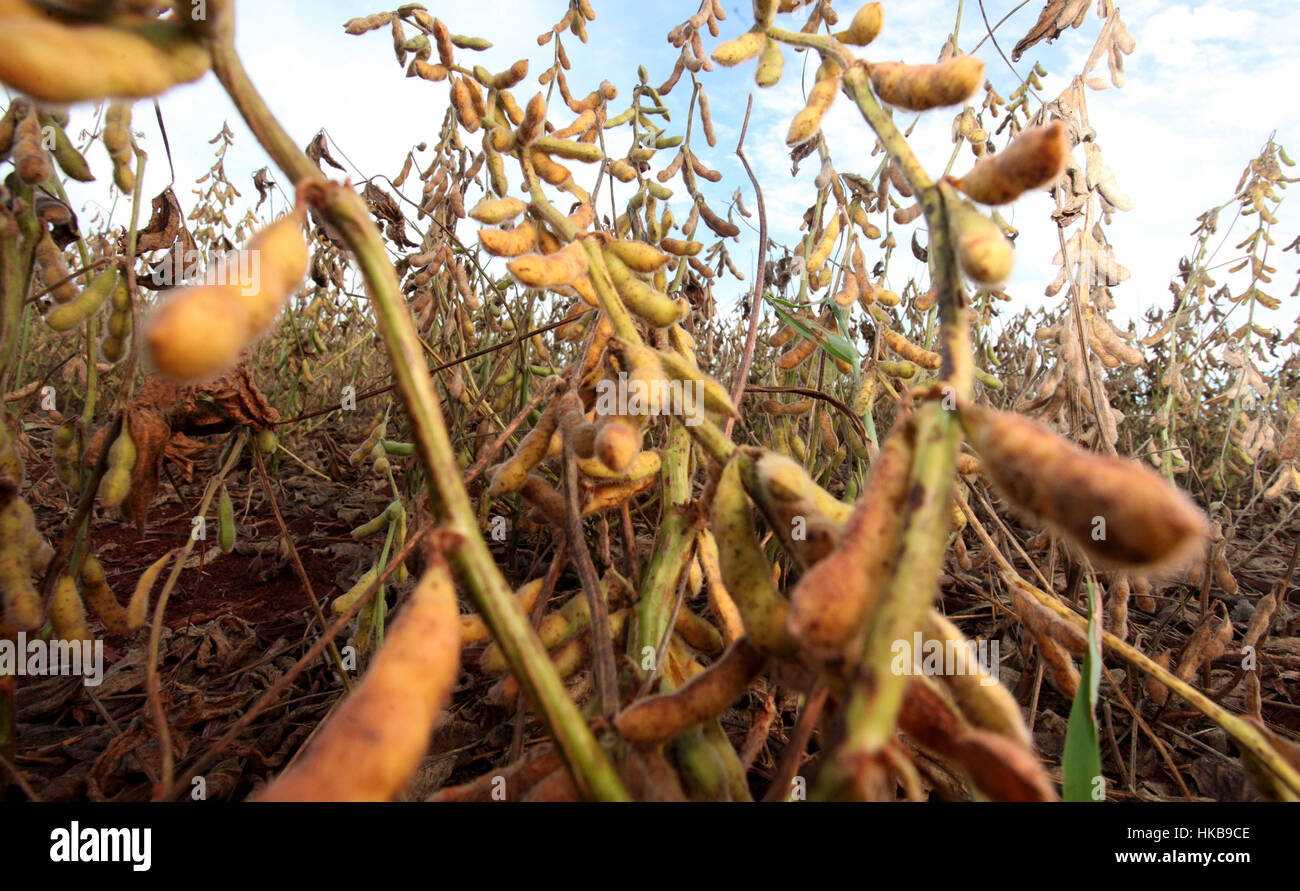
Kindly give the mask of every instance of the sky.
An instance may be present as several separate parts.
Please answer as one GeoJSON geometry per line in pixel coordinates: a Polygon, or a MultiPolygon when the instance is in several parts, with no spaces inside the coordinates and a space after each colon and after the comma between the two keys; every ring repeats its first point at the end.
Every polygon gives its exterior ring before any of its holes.
{"type": "MultiPolygon", "coordinates": [[[[1088,92],[1088,112],[1107,162],[1134,203],[1133,212],[1116,214],[1107,232],[1131,278],[1114,289],[1116,322],[1139,317],[1151,306],[1170,306],[1169,284],[1180,257],[1192,249],[1196,215],[1230,198],[1243,169],[1272,134],[1300,160],[1300,106],[1293,94],[1300,77],[1300,10],[1292,0],[1123,1],[1117,5],[1138,47],[1125,61],[1128,79],[1124,88],[1088,92]]],[[[447,84],[406,78],[395,60],[387,28],[356,37],[343,33],[345,20],[378,11],[368,4],[335,0],[307,3],[238,0],[237,46],[255,84],[293,138],[303,146],[323,127],[353,180],[380,174],[396,177],[412,145],[434,141],[446,107],[447,84]]],[[[787,50],[785,76],[778,86],[762,91],[753,85],[753,63],[701,73],[719,136],[716,149],[697,141],[702,159],[725,176],[709,193],[710,203],[724,207],[737,186],[752,211],[754,194],[734,151],[749,94],[755,105],[745,146],[764,191],[773,240],[793,244],[801,214],[815,198],[815,157],[793,177],[784,135],[816,67],[787,50]]],[[[697,0],[645,4],[591,0],[597,14],[586,46],[565,32],[571,90],[581,96],[607,78],[620,89],[612,111],[625,109],[640,63],[656,86],[666,79],[678,54],[664,36],[697,9],[697,0]]],[[[251,173],[269,163],[213,76],[174,90],[160,100],[175,167],[175,190],[186,212],[193,205],[192,185],[214,162],[211,139],[226,121],[236,136],[224,169],[250,206],[258,200],[251,173]]],[[[513,91],[522,103],[538,88],[535,76],[551,64],[552,46],[538,47],[537,37],[564,14],[566,0],[477,0],[473,3],[427,3],[452,32],[490,38],[492,49],[460,56],[498,72],[523,57],[530,58],[530,78],[513,91]]],[[[934,61],[963,6],[958,46],[969,51],[987,34],[978,0],[887,0],[883,34],[860,54],[871,60],[934,61]]],[[[1063,295],[1044,297],[1057,245],[1050,197],[1043,192],[1019,199],[1006,216],[1019,231],[1016,268],[1006,290],[1014,299],[1011,308],[1059,305],[1063,295]]],[[[1094,5],[1082,27],[1031,48],[1013,67],[988,40],[977,50],[998,93],[1007,96],[1037,61],[1048,70],[1040,96],[1053,99],[1081,67],[1101,27],[1094,5]]],[[[871,174],[879,159],[868,156],[875,137],[842,94],[822,126],[838,171],[871,174]]],[[[909,141],[930,171],[941,171],[948,162],[953,109],[924,114],[909,141]]],[[[138,103],[133,123],[150,158],[144,194],[156,194],[172,179],[152,109],[138,103]]],[[[1288,333],[1297,314],[1287,296],[1295,286],[1300,257],[1273,254],[1278,273],[1272,291],[1285,305],[1265,320],[1288,333]]],[[[1005,54],[1034,23],[1043,3],[1029,0],[995,32],[1005,54]]],[[[907,248],[910,233],[902,230],[887,284],[897,290],[924,270],[907,248]]],[[[115,223],[124,221],[129,202],[108,205],[102,183],[73,190],[83,213],[112,212],[115,223]]],[[[728,16],[717,39],[704,38],[707,51],[751,25],[750,3],[722,0],[728,16]]],[[[757,257],[756,216],[728,250],[750,280],[757,257]]],[[[1300,206],[1284,202],[1274,236],[1280,249],[1300,234],[1300,206]]],[[[669,132],[682,132],[691,87],[685,77],[666,99],[674,113],[669,132]]],[[[748,284],[724,277],[714,291],[723,307],[742,295],[748,284]]],[[[1020,6],[1019,0],[982,0],[990,24],[1020,6]]],[[[71,135],[95,122],[91,108],[75,109],[71,135]]],[[[93,168],[109,173],[101,145],[89,149],[93,168]]],[[[1214,258],[1225,266],[1234,258],[1234,238],[1214,258]]],[[[959,174],[975,160],[964,147],[953,171],[959,174]]],[[[589,188],[596,168],[576,165],[589,188]]],[[[466,222],[460,237],[473,244],[473,222],[466,222]]],[[[839,3],[845,24],[858,5],[839,3]]],[[[807,15],[802,12],[780,18],[797,26],[807,15]]],[[[405,193],[418,198],[419,183],[412,178],[405,193]]],[[[686,195],[678,180],[669,183],[680,197],[686,195]]]]}

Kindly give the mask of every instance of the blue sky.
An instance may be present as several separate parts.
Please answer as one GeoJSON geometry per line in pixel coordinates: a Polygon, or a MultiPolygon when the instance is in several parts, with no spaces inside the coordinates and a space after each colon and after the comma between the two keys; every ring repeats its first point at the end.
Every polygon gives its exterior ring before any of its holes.
{"type": "MultiPolygon", "coordinates": [[[[1126,0],[1118,5],[1139,46],[1126,60],[1128,82],[1123,89],[1088,93],[1089,112],[1107,161],[1136,205],[1106,230],[1133,277],[1115,289],[1117,321],[1170,302],[1168,285],[1200,211],[1229,197],[1243,168],[1272,133],[1300,159],[1300,106],[1291,95],[1300,79],[1300,13],[1292,2],[1126,0]]],[[[370,4],[332,0],[313,4],[238,0],[238,45],[253,79],[292,136],[303,145],[322,127],[362,174],[396,176],[411,145],[434,138],[446,106],[446,85],[406,78],[394,59],[387,29],[356,37],[343,33],[348,18],[379,11],[370,4]]],[[[793,178],[783,138],[791,116],[802,106],[801,57],[788,53],[783,83],[763,92],[752,86],[752,64],[701,73],[718,129],[718,147],[700,154],[726,176],[715,190],[722,205],[738,185],[752,210],[753,193],[733,152],[748,93],[755,93],[755,108],[745,146],[765,191],[774,238],[792,243],[800,214],[815,197],[816,164],[807,162],[793,178]]],[[[588,46],[566,35],[572,90],[580,96],[607,78],[621,89],[613,109],[624,108],[640,63],[656,85],[667,77],[677,56],[664,35],[698,8],[695,0],[645,4],[592,0],[597,13],[588,46]]],[[[167,94],[161,102],[176,165],[176,192],[188,212],[193,181],[213,164],[211,138],[227,120],[237,140],[226,158],[226,172],[251,204],[257,200],[250,174],[268,162],[215,80],[211,77],[167,94]]],[[[495,72],[524,56],[531,60],[530,87],[515,89],[522,102],[536,89],[535,75],[550,64],[552,47],[538,47],[536,37],[564,13],[565,0],[479,0],[473,3],[427,3],[453,32],[489,37],[496,45],[484,54],[465,53],[495,72]]],[[[862,55],[875,59],[932,62],[953,24],[959,0],[887,0],[885,32],[862,55]]],[[[1017,201],[1010,218],[1020,231],[1016,269],[1008,289],[1017,306],[1057,305],[1042,292],[1054,274],[1055,231],[1046,194],[1017,201]]],[[[1015,67],[1023,75],[1038,61],[1049,70],[1042,96],[1053,98],[1082,65],[1100,25],[1092,11],[1083,27],[1029,50],[1015,67]]],[[[877,160],[868,157],[874,138],[842,95],[823,126],[838,170],[871,173],[877,160]]],[[[948,161],[951,111],[925,115],[911,140],[924,164],[937,171],[948,161]]],[[[151,157],[145,194],[158,192],[170,178],[152,110],[144,102],[136,107],[135,124],[151,157]]],[[[978,52],[999,92],[1006,97],[1019,80],[988,42],[978,52]]],[[[1042,4],[1031,0],[996,33],[1005,51],[1032,25],[1042,4]]],[[[723,0],[728,16],[719,39],[705,41],[706,50],[750,27],[750,3],[723,0]]],[[[889,284],[899,290],[910,276],[923,274],[900,232],[889,284]]],[[[969,50],[985,33],[978,0],[966,0],[959,44],[969,50]]],[[[1295,287],[1298,258],[1274,254],[1278,271],[1272,294],[1284,298],[1295,287]]],[[[1279,249],[1300,233],[1300,208],[1284,203],[1275,235],[1279,249]]],[[[750,278],[756,253],[757,233],[746,229],[730,251],[750,278]]],[[[675,127],[683,127],[690,84],[684,79],[668,98],[675,127]]],[[[744,291],[746,284],[723,278],[716,295],[725,306],[744,291]]],[[[990,23],[1017,6],[1019,0],[983,0],[990,23]]],[[[1288,331],[1295,315],[1290,301],[1267,321],[1288,331]]],[[[100,203],[105,194],[99,183],[72,194],[100,203]]],[[[96,170],[109,171],[98,145],[90,151],[96,170]]],[[[77,111],[73,130],[89,122],[89,112],[77,111]]],[[[857,4],[840,3],[841,17],[847,21],[857,4]]],[[[123,221],[127,207],[120,201],[113,219],[123,221]]],[[[956,173],[972,162],[964,149],[956,173]]],[[[472,222],[461,235],[472,240],[472,222]]]]}

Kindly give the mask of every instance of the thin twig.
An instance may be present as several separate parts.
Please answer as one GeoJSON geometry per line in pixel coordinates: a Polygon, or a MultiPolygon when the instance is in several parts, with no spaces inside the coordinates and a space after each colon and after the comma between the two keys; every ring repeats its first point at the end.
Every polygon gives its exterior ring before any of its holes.
{"type": "MultiPolygon", "coordinates": [[[[746,388],[749,370],[752,363],[761,313],[765,281],[765,272],[767,245],[767,223],[765,205],[762,189],[743,151],[743,145],[752,109],[752,92],[748,99],[745,116],[735,153],[740,160],[756,192],[757,211],[759,216],[759,253],[754,285],[751,295],[749,326],[743,351],[731,393],[732,404],[738,408],[746,388]]],[[[730,439],[735,423],[735,416],[729,416],[724,424],[723,436],[730,439]]]]}
{"type": "Polygon", "coordinates": [[[585,540],[578,489],[578,476],[574,446],[570,435],[564,435],[564,477],[566,508],[565,517],[567,534],[574,564],[585,592],[590,610],[595,681],[602,715],[610,718],[619,707],[613,642],[609,624],[608,608],[585,540]]]}
{"type": "Polygon", "coordinates": [[[543,386],[497,436],[482,454],[466,472],[464,482],[467,487],[481,474],[531,412],[545,399],[552,395],[554,388],[550,386],[543,386]]]}
{"type": "Polygon", "coordinates": [[[751,385],[746,389],[750,392],[761,393],[793,393],[824,401],[832,405],[844,415],[854,427],[860,438],[865,441],[869,439],[865,426],[858,415],[848,406],[834,396],[817,389],[797,386],[761,385],[751,385]]]}
{"type": "MultiPolygon", "coordinates": [[[[440,372],[476,358],[510,347],[536,334],[544,333],[574,321],[575,316],[568,316],[558,321],[526,332],[509,341],[496,344],[470,353],[463,356],[435,366],[429,369],[430,374],[440,372]]],[[[276,422],[276,426],[283,426],[341,410],[339,406],[329,406],[304,413],[288,419],[276,422]]],[[[390,384],[357,395],[354,401],[359,402],[393,391],[396,385],[390,384]]]]}
{"type": "Polygon", "coordinates": [[[0,766],[3,766],[10,774],[16,783],[30,801],[37,802],[43,800],[35,792],[28,783],[24,776],[20,773],[16,766],[9,761],[3,754],[0,754],[0,766]]]}
{"type": "MultiPolygon", "coordinates": [[[[328,626],[321,606],[312,586],[308,575],[282,515],[263,462],[260,449],[254,449],[253,454],[262,485],[280,530],[281,536],[288,548],[296,571],[322,629],[328,626]]],[[[330,654],[335,663],[345,691],[351,691],[352,684],[343,663],[341,654],[331,638],[329,645],[330,654]]]]}
{"type": "Polygon", "coordinates": [[[819,719],[828,695],[829,689],[824,683],[818,682],[816,686],[809,694],[801,711],[792,734],[782,753],[777,771],[762,801],[773,802],[785,801],[790,792],[790,788],[800,766],[814,727],[819,719]]]}
{"type": "MultiPolygon", "coordinates": [[[[566,538],[557,532],[556,536],[557,546],[530,615],[530,622],[535,629],[542,616],[565,566],[568,555],[568,543],[566,538]]],[[[505,764],[512,763],[522,756],[526,717],[530,710],[530,702],[527,697],[518,697],[512,741],[505,764]]]]}

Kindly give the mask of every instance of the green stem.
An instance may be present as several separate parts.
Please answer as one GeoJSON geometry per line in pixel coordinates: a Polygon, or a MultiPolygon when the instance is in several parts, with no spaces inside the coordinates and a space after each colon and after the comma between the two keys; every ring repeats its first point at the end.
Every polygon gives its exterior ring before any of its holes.
{"type": "MultiPolygon", "coordinates": [[[[28,209],[19,216],[8,216],[17,232],[0,240],[0,391],[7,388],[4,371],[12,368],[12,358],[18,342],[17,333],[22,321],[24,304],[33,272],[35,249],[40,232],[32,204],[32,190],[15,177],[16,187],[13,204],[25,203],[28,209]]],[[[0,226],[8,225],[0,217],[0,226]]]]}
{"type": "MultiPolygon", "coordinates": [[[[483,539],[459,469],[414,326],[381,237],[360,197],[350,188],[336,185],[325,187],[317,208],[347,242],[360,267],[390,359],[396,386],[411,419],[417,451],[429,477],[431,501],[445,528],[460,535],[463,543],[449,555],[455,570],[503,651],[523,689],[528,692],[584,795],[599,800],[624,800],[628,797],[621,781],[570,697],[527,617],[522,612],[483,539]]],[[[249,126],[279,167],[298,184],[321,180],[321,171],[301,152],[272,115],[246,73],[233,46],[233,11],[226,6],[212,48],[214,71],[249,126]]]]}
{"type": "Polygon", "coordinates": [[[694,532],[681,508],[689,501],[689,473],[690,441],[683,426],[674,426],[669,444],[662,452],[662,470],[668,502],[661,507],[665,515],[652,560],[646,570],[636,607],[637,633],[629,638],[630,654],[636,664],[640,664],[646,647],[657,652],[668,632],[681,574],[689,559],[694,532]]]}

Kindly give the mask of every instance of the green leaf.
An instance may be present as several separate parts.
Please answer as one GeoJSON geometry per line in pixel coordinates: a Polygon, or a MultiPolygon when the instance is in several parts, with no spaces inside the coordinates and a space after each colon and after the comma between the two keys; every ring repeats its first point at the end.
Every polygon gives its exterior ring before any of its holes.
{"type": "Polygon", "coordinates": [[[852,366],[855,378],[859,369],[859,357],[856,346],[848,339],[842,335],[831,331],[816,322],[799,319],[783,310],[782,305],[794,309],[795,305],[776,297],[769,296],[768,299],[779,318],[798,332],[803,338],[817,342],[820,348],[832,357],[848,363],[852,366]]]}
{"type": "Polygon", "coordinates": [[[1062,767],[1063,781],[1063,798],[1067,801],[1085,801],[1104,800],[1104,782],[1101,771],[1099,737],[1095,714],[1100,682],[1101,660],[1096,621],[1095,589],[1091,577],[1088,582],[1089,623],[1088,634],[1088,647],[1084,655],[1082,675],[1071,709],[1064,747],[1062,767]]]}
{"type": "Polygon", "coordinates": [[[858,356],[853,344],[840,334],[827,332],[825,338],[820,344],[821,348],[833,357],[852,365],[856,368],[858,356]]]}

